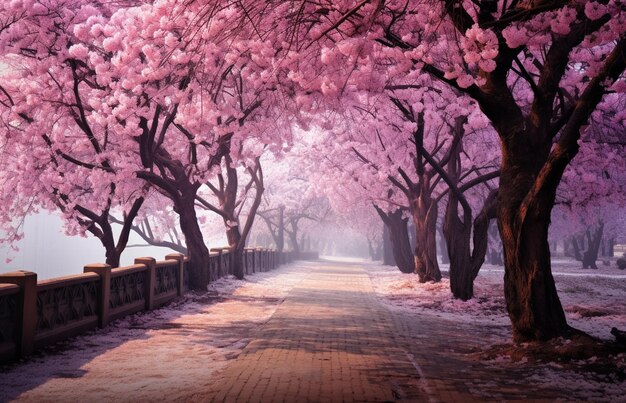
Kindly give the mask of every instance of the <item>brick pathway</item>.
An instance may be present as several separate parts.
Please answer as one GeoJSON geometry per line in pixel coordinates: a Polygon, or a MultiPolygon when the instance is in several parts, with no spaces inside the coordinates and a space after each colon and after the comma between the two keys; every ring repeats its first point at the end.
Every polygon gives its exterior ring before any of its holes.
{"type": "Polygon", "coordinates": [[[109,340],[106,330],[82,341],[84,349],[31,360],[14,368],[4,381],[0,370],[0,399],[42,402],[84,400],[88,395],[99,401],[126,401],[301,402],[360,402],[421,401],[437,402],[586,400],[562,385],[563,390],[550,389],[532,380],[533,366],[480,361],[474,354],[489,344],[490,332],[502,330],[487,326],[457,322],[402,310],[390,310],[376,298],[367,269],[363,265],[322,261],[303,265],[297,270],[308,270],[307,274],[279,271],[276,275],[299,280],[271,316],[279,300],[267,302],[265,298],[239,299],[235,296],[220,304],[197,305],[198,312],[185,312],[166,323],[146,324],[144,330],[128,329],[125,340],[109,340]],[[28,368],[48,365],[55,370],[46,378],[29,381],[28,368]],[[225,346],[243,343],[232,354],[218,353],[209,346],[222,339],[225,346]],[[216,323],[216,315],[229,323],[216,323]],[[3,395],[4,386],[10,393],[3,395]]]}
{"type": "Polygon", "coordinates": [[[421,380],[419,372],[398,342],[392,316],[376,299],[367,272],[359,266],[321,263],[312,267],[310,276],[291,292],[287,298],[242,353],[214,378],[208,391],[187,398],[195,401],[243,402],[247,401],[270,402],[340,401],[352,402],[415,401],[428,401],[425,383],[421,380]]]}
{"type": "Polygon", "coordinates": [[[489,327],[457,323],[441,318],[422,316],[406,311],[390,311],[378,301],[365,268],[361,265],[321,262],[311,266],[311,273],[298,287],[293,289],[271,318],[259,331],[238,357],[215,375],[208,390],[185,397],[186,401],[236,402],[387,402],[391,401],[466,402],[501,401],[548,402],[568,397],[568,392],[540,387],[525,379],[533,373],[529,367],[489,363],[478,360],[472,353],[479,352],[489,338],[489,327]]]}

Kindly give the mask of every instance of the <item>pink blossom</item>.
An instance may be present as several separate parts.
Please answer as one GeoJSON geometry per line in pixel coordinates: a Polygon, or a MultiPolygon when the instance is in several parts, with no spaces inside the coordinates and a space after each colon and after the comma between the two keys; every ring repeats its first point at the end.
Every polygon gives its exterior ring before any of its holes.
{"type": "Polygon", "coordinates": [[[607,11],[607,7],[597,1],[588,1],[585,5],[585,15],[591,20],[596,20],[601,18],[605,15],[607,11]]]}

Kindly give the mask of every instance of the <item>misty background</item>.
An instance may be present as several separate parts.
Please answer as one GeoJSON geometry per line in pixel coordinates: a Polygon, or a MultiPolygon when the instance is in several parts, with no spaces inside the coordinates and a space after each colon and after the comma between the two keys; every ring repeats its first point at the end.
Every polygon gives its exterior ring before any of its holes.
{"type": "MultiPolygon", "coordinates": [[[[15,245],[19,250],[13,251],[9,245],[0,244],[0,273],[16,270],[24,270],[36,272],[39,280],[62,276],[82,273],[84,265],[92,263],[101,263],[105,262],[104,249],[99,240],[94,237],[67,236],[63,230],[63,220],[55,214],[47,212],[41,212],[27,217],[24,224],[24,238],[15,245]]],[[[136,257],[151,256],[161,261],[171,250],[164,248],[149,246],[137,247],[133,245],[145,245],[144,241],[135,234],[131,232],[128,246],[122,255],[121,266],[131,265],[136,257]]]]}

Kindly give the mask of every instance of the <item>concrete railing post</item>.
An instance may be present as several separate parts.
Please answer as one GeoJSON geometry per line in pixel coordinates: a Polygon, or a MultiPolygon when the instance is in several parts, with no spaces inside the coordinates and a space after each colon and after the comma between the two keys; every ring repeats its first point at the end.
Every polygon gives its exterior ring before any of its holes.
{"type": "Polygon", "coordinates": [[[165,256],[165,260],[178,260],[177,281],[177,295],[181,297],[184,293],[184,255],[179,253],[172,253],[165,256]]]}
{"type": "Polygon", "coordinates": [[[136,264],[144,264],[148,268],[148,272],[146,276],[145,297],[145,309],[149,311],[154,308],[154,302],[156,279],[156,260],[151,257],[141,257],[135,259],[134,262],[136,264]]]}
{"type": "Polygon", "coordinates": [[[24,356],[32,353],[34,349],[34,345],[37,322],[37,274],[29,271],[17,271],[6,273],[0,275],[0,283],[16,284],[20,287],[19,301],[18,301],[16,346],[18,356],[24,356]]]}
{"type": "Polygon", "coordinates": [[[89,264],[84,266],[83,273],[95,273],[99,275],[100,279],[100,288],[98,298],[98,307],[99,327],[103,328],[109,323],[110,315],[109,317],[110,297],[111,271],[111,266],[107,264],[97,263],[95,264],[89,264]]]}

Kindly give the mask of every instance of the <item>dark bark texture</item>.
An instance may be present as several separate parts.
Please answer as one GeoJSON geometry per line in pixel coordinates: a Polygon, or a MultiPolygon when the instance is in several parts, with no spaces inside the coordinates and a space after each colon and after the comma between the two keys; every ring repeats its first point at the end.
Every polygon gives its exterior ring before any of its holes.
{"type": "Polygon", "coordinates": [[[395,266],[396,264],[394,257],[392,243],[389,231],[389,227],[383,222],[383,265],[395,266]]]}
{"type": "Polygon", "coordinates": [[[387,213],[376,207],[377,212],[387,227],[393,256],[396,265],[402,273],[414,273],[414,266],[413,257],[411,250],[407,226],[408,219],[403,217],[403,212],[400,208],[391,213],[387,213]]]}

